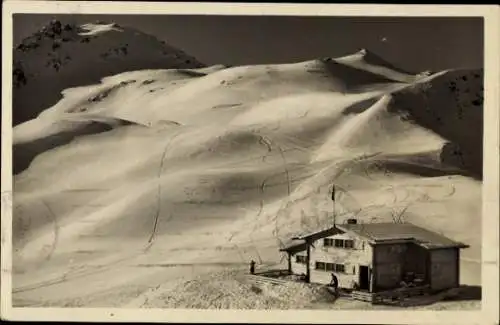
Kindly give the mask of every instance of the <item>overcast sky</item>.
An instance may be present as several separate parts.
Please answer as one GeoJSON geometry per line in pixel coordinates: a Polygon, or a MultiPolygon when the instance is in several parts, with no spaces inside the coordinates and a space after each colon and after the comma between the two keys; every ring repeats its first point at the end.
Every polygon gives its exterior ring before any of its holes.
{"type": "Polygon", "coordinates": [[[153,35],[171,45],[181,49],[206,64],[218,64],[241,65],[248,64],[293,62],[323,57],[336,57],[355,52],[362,48],[369,49],[400,68],[417,72],[425,70],[441,70],[451,68],[478,68],[483,66],[483,22],[481,18],[387,18],[365,17],[295,17],[273,16],[228,16],[112,15],[67,15],[63,16],[14,14],[14,43],[19,43],[25,37],[39,29],[53,17],[66,21],[70,20],[77,23],[91,22],[98,19],[132,27],[153,35]]]}

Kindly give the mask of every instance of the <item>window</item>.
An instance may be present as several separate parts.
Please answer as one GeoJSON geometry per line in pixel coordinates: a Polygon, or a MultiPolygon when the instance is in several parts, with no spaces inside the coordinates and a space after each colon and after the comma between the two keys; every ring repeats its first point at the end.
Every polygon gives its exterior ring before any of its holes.
{"type": "Polygon", "coordinates": [[[316,262],[315,264],[315,268],[318,270],[324,270],[322,271],[326,270],[326,265],[327,263],[320,262],[316,262]]]}
{"type": "Polygon", "coordinates": [[[302,255],[296,255],[296,263],[302,264],[306,264],[307,262],[307,257],[302,255]]]}
{"type": "Polygon", "coordinates": [[[335,272],[344,273],[345,273],[345,265],[341,264],[334,264],[335,272]]]}
{"type": "Polygon", "coordinates": [[[330,245],[327,245],[327,239],[325,239],[324,244],[324,246],[333,246],[337,248],[343,248],[350,249],[354,249],[354,240],[346,239],[328,239],[328,244],[330,245]]]}
{"type": "Polygon", "coordinates": [[[324,241],[324,247],[333,247],[334,245],[334,240],[330,238],[325,238],[324,241]]]}
{"type": "Polygon", "coordinates": [[[315,269],[317,270],[330,272],[345,273],[345,265],[341,264],[331,263],[320,262],[316,262],[315,265],[315,269]]]}

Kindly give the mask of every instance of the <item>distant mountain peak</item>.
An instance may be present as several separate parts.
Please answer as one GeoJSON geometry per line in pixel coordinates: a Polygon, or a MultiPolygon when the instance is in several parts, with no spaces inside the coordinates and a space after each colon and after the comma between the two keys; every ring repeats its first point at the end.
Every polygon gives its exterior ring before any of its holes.
{"type": "Polygon", "coordinates": [[[13,88],[14,125],[35,117],[42,111],[55,104],[61,97],[61,91],[68,88],[89,84],[98,83],[102,78],[127,71],[150,69],[189,69],[205,67],[205,65],[187,53],[158,39],[154,36],[129,27],[121,26],[113,22],[107,22],[97,21],[80,24],[53,19],[14,48],[13,55],[13,88]],[[45,93],[36,100],[29,97],[35,92],[45,93]]]}
{"type": "Polygon", "coordinates": [[[55,41],[62,40],[66,41],[72,39],[78,38],[79,27],[73,24],[65,24],[61,23],[61,21],[53,19],[47,24],[43,26],[36,32],[30,36],[23,39],[20,44],[19,44],[14,48],[19,51],[26,52],[38,48],[43,41],[48,40],[53,40],[55,41]]]}
{"type": "Polygon", "coordinates": [[[356,53],[361,55],[363,56],[366,56],[368,53],[367,49],[363,48],[362,48],[356,53]]]}
{"type": "Polygon", "coordinates": [[[360,48],[357,52],[337,58],[335,61],[340,62],[357,62],[377,66],[388,68],[398,72],[410,75],[415,75],[416,73],[404,70],[394,65],[375,52],[366,48],[360,48]]]}
{"type": "Polygon", "coordinates": [[[365,60],[366,61],[371,60],[382,61],[386,62],[381,56],[377,54],[373,51],[366,48],[361,48],[356,52],[342,57],[345,58],[361,58],[365,60]]]}

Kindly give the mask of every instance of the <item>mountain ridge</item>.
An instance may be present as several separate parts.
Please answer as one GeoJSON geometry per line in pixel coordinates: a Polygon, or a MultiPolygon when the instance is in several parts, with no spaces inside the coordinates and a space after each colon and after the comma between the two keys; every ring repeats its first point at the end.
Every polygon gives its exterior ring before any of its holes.
{"type": "MultiPolygon", "coordinates": [[[[64,24],[55,19],[32,35],[26,38],[14,48],[13,93],[13,124],[16,125],[35,117],[43,110],[57,102],[60,98],[60,94],[64,89],[78,86],[94,84],[104,77],[128,70],[172,68],[197,68],[205,66],[194,58],[162,41],[157,40],[154,36],[148,35],[131,28],[120,26],[121,31],[106,29],[94,35],[80,35],[87,30],[79,25],[64,24]],[[30,92],[39,94],[35,101],[30,96],[30,92]]],[[[107,24],[94,24],[99,27],[107,24]]]]}

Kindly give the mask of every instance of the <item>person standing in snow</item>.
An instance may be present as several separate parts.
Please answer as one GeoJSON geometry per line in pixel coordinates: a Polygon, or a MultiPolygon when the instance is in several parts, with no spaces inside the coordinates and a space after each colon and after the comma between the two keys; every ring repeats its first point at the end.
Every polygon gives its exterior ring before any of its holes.
{"type": "Polygon", "coordinates": [[[255,274],[255,266],[256,262],[253,260],[251,260],[250,265],[250,272],[252,275],[255,274]]]}
{"type": "Polygon", "coordinates": [[[338,279],[334,273],[331,273],[331,278],[332,276],[331,283],[331,284],[335,289],[338,288],[338,279]]]}
{"type": "Polygon", "coordinates": [[[338,295],[338,279],[334,273],[331,274],[332,278],[331,283],[330,283],[334,290],[336,295],[338,295]]]}

